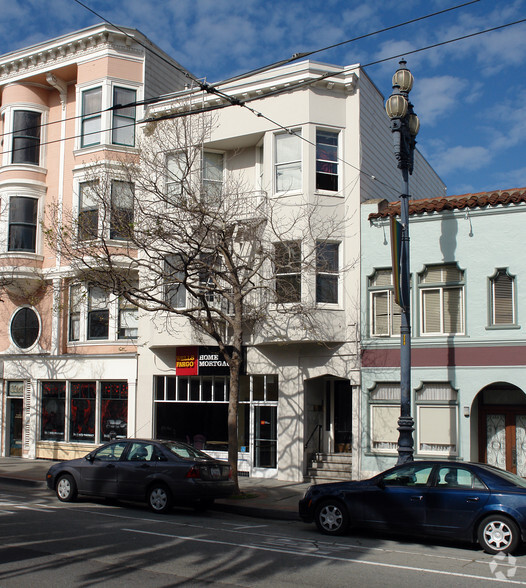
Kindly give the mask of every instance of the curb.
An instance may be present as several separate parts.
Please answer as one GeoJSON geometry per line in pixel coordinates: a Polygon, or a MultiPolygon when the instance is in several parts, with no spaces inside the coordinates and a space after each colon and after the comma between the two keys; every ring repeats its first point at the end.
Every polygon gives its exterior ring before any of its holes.
{"type": "Polygon", "coordinates": [[[0,482],[10,485],[20,485],[30,487],[39,487],[43,489],[47,488],[46,482],[32,479],[14,477],[12,476],[6,476],[0,475],[0,482]]]}
{"type": "Polygon", "coordinates": [[[299,515],[295,512],[291,511],[283,511],[276,509],[253,506],[235,505],[217,502],[213,504],[210,510],[214,510],[229,513],[243,515],[255,518],[262,518],[275,520],[292,521],[300,521],[299,515]]]}

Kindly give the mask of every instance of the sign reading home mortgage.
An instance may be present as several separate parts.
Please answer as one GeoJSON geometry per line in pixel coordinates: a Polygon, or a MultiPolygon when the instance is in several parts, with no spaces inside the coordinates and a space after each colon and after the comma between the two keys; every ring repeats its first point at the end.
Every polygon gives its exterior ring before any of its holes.
{"type": "Polygon", "coordinates": [[[187,346],[185,347],[176,347],[176,376],[202,375],[229,375],[229,367],[218,347],[214,346],[187,346]]]}

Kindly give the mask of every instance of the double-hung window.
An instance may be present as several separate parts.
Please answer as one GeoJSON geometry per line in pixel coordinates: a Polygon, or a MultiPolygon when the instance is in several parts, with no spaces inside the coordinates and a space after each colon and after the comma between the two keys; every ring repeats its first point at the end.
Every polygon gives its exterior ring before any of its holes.
{"type": "Polygon", "coordinates": [[[40,142],[41,114],[33,111],[15,110],[13,114],[13,130],[12,153],[12,163],[17,164],[26,164],[39,165],[40,159],[40,142]]]}
{"type": "Polygon", "coordinates": [[[275,174],[276,192],[282,192],[300,190],[302,186],[302,157],[301,159],[302,143],[301,134],[299,130],[291,133],[282,133],[275,136],[276,145],[275,158],[275,174]]]}
{"type": "Polygon", "coordinates": [[[112,180],[111,187],[111,208],[110,231],[110,239],[125,240],[129,238],[133,230],[134,198],[134,185],[129,182],[117,180],[112,180]]]}
{"type": "Polygon", "coordinates": [[[223,154],[204,151],[203,155],[202,172],[203,200],[206,204],[213,206],[218,206],[221,201],[223,188],[224,158],[223,154]]]}
{"type": "Polygon", "coordinates": [[[187,160],[185,152],[175,152],[167,155],[166,160],[166,194],[171,203],[179,203],[184,200],[188,186],[188,176],[189,172],[187,160]]]}
{"type": "Polygon", "coordinates": [[[317,129],[316,134],[316,190],[338,191],[338,132],[328,131],[317,129]]]}
{"type": "Polygon", "coordinates": [[[81,319],[81,313],[83,296],[81,284],[75,284],[70,286],[69,297],[69,341],[80,341],[81,319]]]}
{"type": "Polygon", "coordinates": [[[421,309],[421,334],[426,335],[464,334],[464,272],[453,263],[439,266],[428,266],[419,277],[419,281],[421,309]]]}
{"type": "Polygon", "coordinates": [[[339,243],[330,243],[322,241],[317,241],[316,246],[316,302],[321,303],[338,304],[339,256],[339,243]]]}
{"type": "Polygon", "coordinates": [[[38,200],[34,198],[17,196],[10,197],[9,216],[9,226],[8,251],[15,251],[36,252],[36,247],[38,200]]]}
{"type": "Polygon", "coordinates": [[[134,147],[135,143],[136,101],[136,90],[119,87],[113,87],[113,106],[112,139],[113,144],[128,146],[134,147]]]}
{"type": "Polygon", "coordinates": [[[369,279],[370,315],[370,333],[372,337],[385,337],[398,335],[400,333],[401,317],[401,309],[395,301],[392,280],[392,273],[391,269],[377,269],[369,279]]]}
{"type": "Polygon", "coordinates": [[[184,266],[184,262],[182,258],[179,254],[174,254],[166,257],[164,262],[165,274],[165,298],[167,303],[173,308],[186,308],[186,289],[183,282],[185,278],[184,266]]]}
{"type": "Polygon", "coordinates": [[[515,278],[509,274],[506,269],[498,269],[494,276],[490,280],[490,301],[491,305],[490,324],[493,326],[508,326],[516,324],[515,313],[515,278]]]}
{"type": "Polygon", "coordinates": [[[108,339],[109,335],[109,300],[108,292],[97,286],[90,286],[88,292],[88,339],[108,339]]]}
{"type": "Polygon", "coordinates": [[[136,338],[138,333],[138,308],[132,303],[122,296],[119,299],[118,328],[118,339],[127,339],[136,338]]]}
{"type": "Polygon", "coordinates": [[[90,181],[80,183],[79,188],[79,204],[78,227],[78,239],[82,241],[86,240],[97,239],[99,228],[99,209],[98,186],[97,182],[90,181]]]}
{"type": "Polygon", "coordinates": [[[83,91],[82,94],[81,132],[81,147],[86,147],[101,144],[102,118],[102,87],[97,87],[83,91]]]}
{"type": "Polygon", "coordinates": [[[274,249],[276,296],[276,303],[289,303],[300,302],[301,298],[301,245],[300,241],[287,241],[274,244],[274,249]]]}

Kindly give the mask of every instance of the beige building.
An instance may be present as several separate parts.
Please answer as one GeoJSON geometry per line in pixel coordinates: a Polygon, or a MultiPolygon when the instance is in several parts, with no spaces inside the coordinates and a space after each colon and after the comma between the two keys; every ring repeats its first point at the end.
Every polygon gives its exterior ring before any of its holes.
{"type": "MultiPolygon", "coordinates": [[[[218,106],[210,136],[202,149],[203,169],[213,160],[216,181],[241,186],[273,210],[273,220],[287,224],[302,208],[314,211],[308,226],[324,227],[331,233],[309,233],[300,221],[288,237],[288,249],[300,253],[311,247],[317,260],[292,278],[290,266],[285,272],[297,287],[297,302],[313,303],[316,313],[315,327],[309,329],[294,313],[294,304],[290,304],[290,314],[274,312],[270,306],[267,318],[246,340],[246,364],[242,384],[239,426],[239,470],[253,476],[302,480],[314,461],[337,457],[346,476],[358,474],[358,461],[352,462],[360,435],[360,202],[374,198],[399,199],[399,174],[393,153],[391,133],[382,95],[359,66],[341,67],[305,61],[217,86],[228,97],[244,101],[250,108],[228,105],[228,98],[191,90],[147,109],[147,120],[169,116],[192,103],[197,110],[218,106]],[[320,261],[317,237],[324,246],[320,261]]],[[[221,367],[186,372],[183,364],[213,356],[212,342],[201,338],[177,318],[169,319],[172,329],[166,329],[166,317],[160,315],[153,322],[149,316],[139,319],[140,339],[144,341],[138,362],[137,431],[141,436],[204,438],[206,451],[226,458],[227,375],[221,367]]],[[[411,188],[416,197],[445,194],[444,185],[418,151],[411,188]]]]}

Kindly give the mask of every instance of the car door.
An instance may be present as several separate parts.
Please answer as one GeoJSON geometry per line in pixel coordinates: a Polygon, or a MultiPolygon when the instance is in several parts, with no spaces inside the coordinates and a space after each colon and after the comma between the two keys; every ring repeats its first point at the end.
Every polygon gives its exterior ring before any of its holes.
{"type": "Polygon", "coordinates": [[[472,522],[490,498],[490,491],[471,469],[465,466],[443,465],[437,469],[433,485],[428,489],[426,503],[426,526],[429,533],[436,534],[452,534],[464,537],[470,530],[472,522]]]}
{"type": "Polygon", "coordinates": [[[120,498],[141,499],[145,498],[146,487],[156,471],[158,454],[158,450],[155,444],[146,442],[135,441],[131,443],[129,450],[122,460],[117,464],[118,494],[120,498]]]}
{"type": "Polygon", "coordinates": [[[375,484],[365,487],[360,491],[358,500],[349,497],[354,504],[354,519],[363,522],[366,526],[390,528],[394,531],[399,530],[420,532],[424,526],[426,496],[431,473],[433,469],[433,464],[419,464],[413,463],[400,466],[378,477],[375,484]]]}
{"type": "Polygon", "coordinates": [[[119,441],[104,446],[87,456],[82,468],[80,468],[80,484],[79,491],[87,494],[91,494],[99,496],[116,496],[117,492],[117,465],[124,452],[127,445],[127,441],[119,441]]]}

